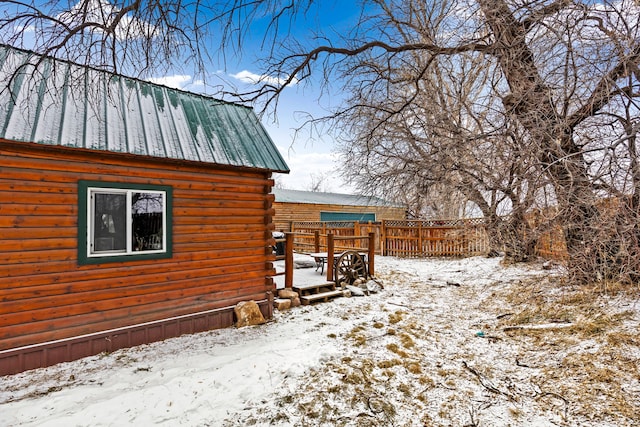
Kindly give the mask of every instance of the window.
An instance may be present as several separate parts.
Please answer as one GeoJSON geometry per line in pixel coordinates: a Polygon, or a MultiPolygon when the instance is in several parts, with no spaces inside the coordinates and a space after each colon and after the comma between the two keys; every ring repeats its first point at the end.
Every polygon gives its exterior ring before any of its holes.
{"type": "Polygon", "coordinates": [[[79,263],[93,263],[151,258],[166,258],[171,256],[171,224],[170,220],[171,206],[171,188],[166,186],[138,185],[80,181],[79,186],[79,263]]]}

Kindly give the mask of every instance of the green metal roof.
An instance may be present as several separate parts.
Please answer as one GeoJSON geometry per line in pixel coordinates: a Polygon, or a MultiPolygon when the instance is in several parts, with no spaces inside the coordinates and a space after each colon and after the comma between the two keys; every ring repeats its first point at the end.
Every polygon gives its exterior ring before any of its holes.
{"type": "Polygon", "coordinates": [[[10,140],[125,153],[285,172],[289,169],[270,137],[251,108],[135,79],[113,74],[2,45],[0,47],[0,138],[10,140]]]}
{"type": "Polygon", "coordinates": [[[272,191],[275,197],[275,202],[290,203],[318,204],[331,205],[354,206],[370,206],[393,207],[405,207],[402,205],[395,203],[376,197],[370,196],[333,193],[282,189],[273,187],[272,191]]]}

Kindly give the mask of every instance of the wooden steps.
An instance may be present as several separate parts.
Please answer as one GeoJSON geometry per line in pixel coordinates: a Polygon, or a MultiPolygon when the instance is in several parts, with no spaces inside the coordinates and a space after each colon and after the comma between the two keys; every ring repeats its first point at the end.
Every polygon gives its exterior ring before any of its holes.
{"type": "Polygon", "coordinates": [[[325,302],[336,297],[343,296],[343,291],[336,288],[335,282],[327,282],[319,284],[313,284],[293,286],[292,289],[300,294],[300,300],[303,305],[307,305],[313,302],[321,301],[325,302]]]}

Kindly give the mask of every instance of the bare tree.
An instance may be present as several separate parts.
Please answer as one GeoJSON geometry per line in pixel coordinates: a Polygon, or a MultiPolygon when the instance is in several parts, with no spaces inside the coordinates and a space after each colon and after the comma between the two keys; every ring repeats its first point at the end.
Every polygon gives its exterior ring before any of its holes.
{"type": "MultiPolygon", "coordinates": [[[[577,280],[596,280],[604,269],[609,277],[620,277],[619,270],[609,269],[611,257],[617,258],[622,246],[614,242],[618,237],[603,231],[603,216],[601,207],[606,199],[619,193],[620,184],[616,179],[604,185],[602,171],[613,166],[601,163],[618,139],[632,140],[636,127],[629,136],[621,126],[610,126],[610,133],[595,141],[585,137],[603,124],[600,115],[605,112],[613,113],[638,96],[639,20],[636,4],[628,1],[606,2],[589,5],[566,0],[524,2],[501,0],[486,0],[453,2],[393,1],[367,1],[372,11],[360,22],[367,31],[356,31],[340,46],[325,44],[306,51],[292,51],[272,61],[268,70],[303,80],[319,73],[333,80],[335,75],[346,79],[346,88],[372,90],[380,80],[394,81],[399,62],[417,69],[416,77],[434,73],[435,65],[445,57],[452,61],[471,53],[482,57],[481,67],[491,73],[482,90],[501,100],[501,112],[522,134],[519,144],[528,146],[526,158],[537,162],[532,166],[543,170],[553,202],[559,206],[559,219],[563,229],[573,275],[577,280]],[[366,79],[360,79],[360,67],[370,67],[366,79]],[[414,52],[420,52],[421,62],[416,63],[414,52]]],[[[417,79],[407,83],[405,102],[392,106],[398,118],[422,92],[417,79]]],[[[381,92],[376,116],[381,124],[389,120],[386,92],[381,92]]],[[[629,149],[624,158],[615,159],[621,170],[628,170],[638,155],[629,149]]],[[[283,88],[264,86],[250,96],[277,96],[283,88]]],[[[335,114],[338,118],[354,106],[348,104],[335,114]]],[[[634,101],[631,121],[636,123],[637,113],[634,101]]],[[[633,245],[631,240],[623,246],[633,245]]]]}
{"type": "Polygon", "coordinates": [[[327,173],[311,173],[310,178],[311,180],[307,189],[312,192],[326,192],[330,191],[330,187],[328,182],[329,176],[327,173]]]}
{"type": "MultiPolygon", "coordinates": [[[[381,72],[379,62],[373,57],[359,56],[350,63],[351,73],[358,75],[359,80],[370,83],[352,87],[352,94],[345,104],[351,106],[339,115],[343,138],[342,151],[346,160],[343,172],[365,192],[395,194],[412,203],[414,212],[428,198],[441,201],[433,212],[455,212],[456,218],[470,202],[485,217],[494,253],[505,248],[508,256],[517,261],[527,260],[533,255],[536,235],[528,226],[524,213],[533,206],[536,190],[545,183],[534,155],[524,143],[527,139],[501,110],[500,99],[486,90],[495,74],[495,67],[485,67],[486,58],[472,52],[453,58],[435,58],[419,50],[398,54],[384,63],[385,73],[381,72]]],[[[439,29],[416,26],[412,33],[428,38],[428,32],[439,29]]],[[[419,23],[432,20],[433,10],[422,9],[419,23]]],[[[388,10],[390,22],[410,22],[392,19],[398,13],[388,10]]],[[[396,29],[405,38],[407,23],[396,29]]]]}
{"type": "Polygon", "coordinates": [[[327,88],[340,81],[338,89],[352,95],[348,102],[337,108],[329,118],[368,117],[369,149],[379,151],[401,140],[417,159],[428,159],[430,163],[403,162],[400,156],[387,156],[386,166],[411,169],[409,174],[387,176],[399,184],[412,174],[423,187],[433,188],[435,182],[462,193],[481,208],[484,203],[500,216],[504,213],[492,207],[506,205],[516,228],[526,223],[517,219],[542,200],[557,206],[558,220],[563,230],[573,275],[580,280],[633,277],[639,272],[627,261],[639,253],[637,224],[639,192],[637,150],[640,42],[640,10],[634,1],[624,0],[586,3],[569,0],[364,0],[359,24],[341,40],[318,33],[313,45],[304,45],[288,35],[297,18],[319,4],[311,0],[298,2],[273,0],[214,2],[113,2],[111,9],[101,0],[80,0],[77,5],[52,2],[37,8],[36,3],[6,2],[0,21],[3,42],[21,43],[25,28],[37,28],[36,45],[38,52],[66,56],[80,63],[100,63],[113,72],[127,66],[141,73],[183,51],[201,70],[207,54],[204,41],[218,28],[222,34],[214,45],[238,50],[245,30],[258,17],[270,20],[266,31],[264,73],[274,77],[252,92],[243,94],[237,99],[273,107],[286,86],[320,77],[327,88]],[[466,70],[477,74],[473,106],[462,104],[439,116],[432,111],[419,112],[417,107],[451,98],[450,87],[434,88],[432,83],[471,59],[474,67],[466,70]],[[614,209],[616,221],[609,223],[606,207],[612,197],[619,197],[626,210],[614,209]]]}
{"type": "Polygon", "coordinates": [[[210,20],[220,16],[213,3],[196,1],[192,2],[171,2],[131,0],[78,0],[37,2],[32,0],[21,1],[0,1],[0,42],[18,47],[31,49],[43,55],[56,57],[118,73],[124,72],[129,75],[146,77],[152,72],[178,66],[176,59],[193,65],[195,70],[203,72],[208,54],[207,46],[210,42],[210,20]]]}

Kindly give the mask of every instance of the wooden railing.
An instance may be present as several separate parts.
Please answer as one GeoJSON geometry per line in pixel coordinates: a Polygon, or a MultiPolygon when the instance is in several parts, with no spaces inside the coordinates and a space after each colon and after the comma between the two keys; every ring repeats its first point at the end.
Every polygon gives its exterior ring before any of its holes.
{"type": "MultiPolygon", "coordinates": [[[[362,223],[350,221],[344,222],[292,222],[290,231],[296,233],[296,250],[305,251],[313,251],[317,252],[326,250],[327,246],[327,235],[332,234],[336,237],[368,236],[370,232],[375,234],[375,247],[376,253],[381,254],[380,239],[381,223],[362,223]]],[[[347,250],[356,248],[356,240],[352,239],[341,239],[339,245],[336,249],[347,250]]]]}
{"type": "MultiPolygon", "coordinates": [[[[361,236],[338,236],[330,233],[323,237],[327,240],[327,274],[326,278],[328,282],[334,280],[334,257],[336,253],[340,253],[346,250],[354,250],[367,253],[367,271],[369,276],[374,276],[375,272],[375,234],[371,233],[361,236]],[[366,246],[356,246],[354,242],[366,240],[366,246]],[[340,249],[346,247],[343,243],[339,245],[335,242],[351,242],[354,244],[348,245],[348,249],[340,249]]],[[[283,275],[285,276],[285,288],[291,288],[293,285],[293,277],[294,265],[293,256],[296,245],[300,246],[300,242],[295,239],[308,237],[309,233],[301,233],[287,232],[284,239],[276,239],[275,242],[285,242],[285,271],[282,273],[276,273],[272,277],[283,275]]],[[[304,252],[302,253],[316,253],[321,252],[321,247],[318,246],[319,238],[318,233],[314,233],[315,241],[314,251],[304,252]]],[[[306,245],[303,240],[302,245],[306,245]]]]}
{"type": "Polygon", "coordinates": [[[363,236],[334,236],[331,232],[327,236],[327,255],[328,253],[327,262],[327,281],[334,281],[334,272],[332,267],[334,264],[334,255],[339,246],[335,244],[338,241],[350,241],[355,244],[356,241],[367,240],[367,247],[356,247],[354,246],[350,249],[360,252],[367,252],[367,271],[370,276],[375,276],[375,270],[374,264],[375,254],[375,233],[369,233],[369,235],[363,236]]]}
{"type": "MultiPolygon", "coordinates": [[[[483,219],[467,219],[463,220],[426,220],[384,221],[372,223],[344,222],[297,222],[292,224],[292,231],[301,237],[296,243],[295,250],[305,252],[325,250],[327,246],[327,235],[330,233],[339,238],[374,234],[375,244],[375,252],[383,255],[403,257],[456,256],[467,256],[482,255],[489,252],[489,244],[487,235],[485,231],[483,219]]],[[[339,250],[355,249],[355,241],[340,240],[339,250]]]]}

